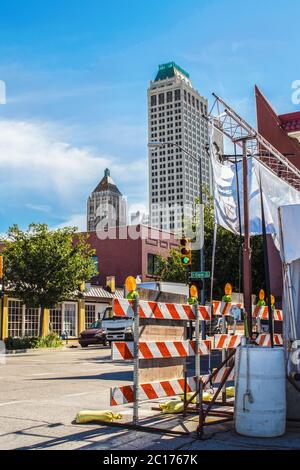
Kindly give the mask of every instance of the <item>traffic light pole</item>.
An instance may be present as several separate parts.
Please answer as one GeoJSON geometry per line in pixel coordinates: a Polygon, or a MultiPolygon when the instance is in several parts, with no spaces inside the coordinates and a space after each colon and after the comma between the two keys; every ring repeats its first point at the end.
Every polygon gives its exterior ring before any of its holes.
{"type": "MultiPolygon", "coordinates": [[[[199,176],[200,196],[199,200],[200,206],[200,213],[199,215],[201,219],[200,222],[200,248],[199,252],[200,256],[199,262],[200,266],[200,271],[203,272],[205,268],[205,264],[204,241],[204,213],[203,198],[202,175],[202,160],[200,155],[198,162],[199,164],[199,176]]],[[[200,305],[205,306],[205,279],[203,279],[201,284],[200,301],[200,305]]],[[[205,340],[206,338],[206,322],[202,320],[201,325],[201,331],[202,339],[205,340]]]]}
{"type": "MultiPolygon", "coordinates": [[[[202,159],[200,154],[197,158],[192,154],[184,148],[175,142],[162,142],[159,141],[155,142],[149,142],[148,144],[149,148],[157,147],[162,148],[168,145],[172,146],[177,148],[194,160],[198,164],[199,168],[199,195],[200,211],[200,215],[202,215],[203,205],[203,190],[202,185],[203,181],[202,176],[202,159]]],[[[204,271],[205,267],[204,244],[204,215],[200,223],[200,242],[201,246],[199,248],[200,252],[199,261],[201,271],[204,271]]],[[[201,305],[205,305],[205,284],[203,279],[201,287],[200,300],[201,305]]]]}

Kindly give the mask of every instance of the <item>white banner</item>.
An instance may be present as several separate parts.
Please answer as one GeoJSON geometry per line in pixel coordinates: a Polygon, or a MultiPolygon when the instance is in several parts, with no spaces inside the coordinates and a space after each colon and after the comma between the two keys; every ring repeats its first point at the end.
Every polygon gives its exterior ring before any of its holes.
{"type": "MultiPolygon", "coordinates": [[[[261,212],[260,179],[262,185],[265,215],[267,229],[267,233],[273,235],[275,243],[279,250],[279,242],[278,235],[279,231],[278,220],[278,207],[293,204],[300,204],[300,192],[299,192],[277,176],[257,160],[248,156],[249,211],[250,217],[250,231],[251,235],[258,235],[262,233],[261,212]]],[[[240,233],[238,206],[237,179],[239,184],[239,192],[242,234],[244,233],[243,198],[243,177],[242,162],[237,162],[237,170],[234,163],[226,162],[221,164],[215,153],[212,145],[212,164],[214,179],[214,192],[216,219],[218,224],[236,234],[240,233]]]]}

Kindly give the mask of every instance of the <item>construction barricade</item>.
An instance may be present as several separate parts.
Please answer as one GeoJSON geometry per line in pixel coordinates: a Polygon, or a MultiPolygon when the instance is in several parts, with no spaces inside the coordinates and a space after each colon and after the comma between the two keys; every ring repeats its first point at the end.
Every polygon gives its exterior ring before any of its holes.
{"type": "MultiPolygon", "coordinates": [[[[187,305],[140,300],[137,298],[133,300],[122,300],[116,299],[113,304],[113,314],[118,317],[129,317],[134,319],[134,342],[117,342],[112,344],[112,361],[133,361],[134,365],[133,384],[111,388],[111,406],[125,405],[129,403],[133,403],[133,426],[137,426],[139,422],[139,406],[140,402],[180,396],[184,396],[183,414],[190,413],[197,413],[199,417],[198,433],[201,434],[206,423],[206,417],[210,414],[219,418],[221,423],[233,419],[232,411],[216,411],[213,407],[217,404],[218,396],[222,394],[221,405],[227,405],[226,398],[226,383],[234,381],[234,352],[241,342],[242,334],[218,334],[206,339],[200,339],[200,321],[210,322],[217,316],[230,316],[232,307],[243,308],[242,304],[236,303],[214,302],[212,306],[187,305]],[[195,363],[195,375],[191,377],[184,376],[140,383],[140,362],[147,361],[185,359],[194,357],[195,363]],[[148,340],[140,339],[140,319],[154,320],[156,326],[167,320],[190,323],[195,324],[195,340],[148,340]],[[222,351],[222,362],[219,367],[205,375],[200,375],[200,358],[209,355],[213,349],[222,351]],[[203,393],[207,390],[213,391],[209,404],[202,400],[203,393]],[[192,403],[196,405],[191,408],[192,403]]],[[[252,314],[254,318],[268,319],[268,308],[253,306],[252,314]]],[[[256,343],[261,346],[269,346],[271,342],[270,334],[260,334],[256,338],[256,343]]],[[[283,344],[283,335],[274,334],[274,344],[279,346],[283,344]]],[[[274,316],[277,320],[282,321],[282,314],[281,310],[274,310],[274,316]]]]}

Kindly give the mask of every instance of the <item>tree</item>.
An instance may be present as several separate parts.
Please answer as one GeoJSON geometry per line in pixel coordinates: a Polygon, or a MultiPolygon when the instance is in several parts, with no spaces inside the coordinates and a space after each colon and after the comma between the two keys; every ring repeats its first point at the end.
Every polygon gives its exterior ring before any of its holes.
{"type": "Polygon", "coordinates": [[[13,293],[29,307],[41,307],[41,326],[45,308],[52,308],[58,303],[75,296],[80,284],[89,279],[95,274],[95,267],[92,257],[94,250],[87,244],[87,237],[76,233],[76,228],[68,227],[61,229],[50,231],[46,224],[30,224],[27,231],[23,231],[16,225],[12,226],[8,231],[3,254],[4,258],[4,282],[13,293]]]}
{"type": "Polygon", "coordinates": [[[157,256],[157,262],[156,273],[158,277],[159,277],[161,281],[174,282],[178,282],[187,283],[187,277],[186,268],[182,265],[181,260],[181,256],[179,250],[175,249],[170,249],[170,257],[167,259],[161,256],[157,256]]]}
{"type": "MultiPolygon", "coordinates": [[[[215,298],[221,298],[224,294],[224,287],[227,282],[231,283],[235,292],[242,291],[242,271],[241,267],[242,257],[242,250],[241,246],[243,239],[222,227],[218,226],[217,233],[217,237],[215,263],[215,269],[214,294],[215,298]]],[[[264,280],[263,243],[262,236],[251,236],[252,262],[252,271],[253,293],[259,292],[260,288],[264,288],[265,281],[264,280]]],[[[207,270],[211,270],[212,260],[212,255],[214,228],[214,204],[212,196],[206,195],[206,202],[204,210],[205,228],[205,261],[207,270]]],[[[210,285],[206,285],[206,292],[209,295],[210,285]]]]}

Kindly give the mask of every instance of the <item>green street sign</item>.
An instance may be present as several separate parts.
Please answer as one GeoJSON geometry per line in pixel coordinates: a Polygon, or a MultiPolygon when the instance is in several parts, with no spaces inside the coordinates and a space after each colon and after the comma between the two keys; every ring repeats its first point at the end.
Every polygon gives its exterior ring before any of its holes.
{"type": "Polygon", "coordinates": [[[195,280],[200,279],[207,279],[211,277],[211,273],[208,271],[204,271],[202,272],[191,272],[191,279],[195,280]]]}

